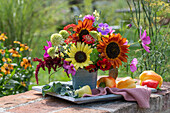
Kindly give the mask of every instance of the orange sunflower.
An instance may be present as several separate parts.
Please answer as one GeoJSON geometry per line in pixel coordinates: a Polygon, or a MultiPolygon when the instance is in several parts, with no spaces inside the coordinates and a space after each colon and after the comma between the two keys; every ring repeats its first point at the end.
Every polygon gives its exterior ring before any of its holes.
{"type": "Polygon", "coordinates": [[[126,39],[127,38],[122,38],[120,34],[118,33],[117,35],[113,34],[108,37],[109,38],[105,37],[102,37],[102,42],[101,40],[97,46],[98,53],[99,52],[101,53],[101,57],[104,58],[105,58],[110,62],[114,69],[115,68],[120,66],[118,65],[122,65],[122,62],[120,61],[127,62],[127,60],[128,56],[124,53],[128,53],[129,49],[127,48],[131,45],[125,45],[126,39]]]}
{"type": "Polygon", "coordinates": [[[97,29],[96,28],[91,25],[93,25],[93,21],[88,19],[86,19],[82,22],[81,20],[78,20],[78,24],[75,28],[74,31],[76,31],[76,36],[80,37],[79,38],[79,41],[82,41],[83,37],[83,35],[87,35],[91,32],[89,31],[94,31],[92,30],[96,31],[97,29]]]}

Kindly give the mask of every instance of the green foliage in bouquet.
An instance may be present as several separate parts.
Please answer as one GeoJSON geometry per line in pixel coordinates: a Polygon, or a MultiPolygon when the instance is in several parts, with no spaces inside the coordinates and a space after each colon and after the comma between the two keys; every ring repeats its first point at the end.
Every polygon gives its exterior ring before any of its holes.
{"type": "Polygon", "coordinates": [[[16,48],[15,48],[11,46],[6,47],[5,48],[4,43],[7,38],[7,37],[4,33],[0,33],[0,97],[8,95],[11,95],[24,92],[28,90],[28,87],[30,83],[30,79],[33,75],[34,70],[32,66],[31,59],[31,57],[26,57],[25,54],[27,53],[32,50],[25,44],[23,44],[18,41],[14,41],[13,44],[16,45],[16,48]]]}

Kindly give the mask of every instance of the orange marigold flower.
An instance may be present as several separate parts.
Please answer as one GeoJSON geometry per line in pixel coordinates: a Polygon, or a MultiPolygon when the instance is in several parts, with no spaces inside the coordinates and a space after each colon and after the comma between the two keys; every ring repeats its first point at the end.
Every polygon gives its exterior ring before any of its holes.
{"type": "Polygon", "coordinates": [[[1,49],[0,48],[0,52],[3,56],[5,54],[5,50],[1,49]]]}
{"type": "Polygon", "coordinates": [[[2,60],[4,62],[11,62],[13,61],[9,58],[7,58],[3,57],[2,60]]]}
{"type": "Polygon", "coordinates": [[[21,46],[20,51],[28,50],[30,48],[26,45],[28,44],[20,44],[20,48],[21,46]]]}
{"type": "Polygon", "coordinates": [[[19,64],[26,69],[27,67],[31,67],[31,63],[30,60],[29,60],[25,58],[23,58],[23,61],[19,64]]]}
{"type": "Polygon", "coordinates": [[[10,74],[10,70],[13,70],[13,65],[5,63],[1,68],[1,72],[5,73],[6,74],[10,74]]]}
{"type": "Polygon", "coordinates": [[[4,40],[8,38],[6,36],[5,33],[2,33],[0,36],[0,40],[6,41],[4,40]]]}
{"type": "Polygon", "coordinates": [[[20,82],[21,85],[25,87],[26,86],[25,82],[20,82]]]}
{"type": "Polygon", "coordinates": [[[18,50],[17,52],[15,48],[10,49],[8,50],[9,52],[14,54],[18,54],[18,50]]]}
{"type": "Polygon", "coordinates": [[[0,79],[3,75],[4,74],[0,74],[0,79]]]}
{"type": "Polygon", "coordinates": [[[21,55],[19,54],[12,54],[12,57],[21,57],[21,55]]]}

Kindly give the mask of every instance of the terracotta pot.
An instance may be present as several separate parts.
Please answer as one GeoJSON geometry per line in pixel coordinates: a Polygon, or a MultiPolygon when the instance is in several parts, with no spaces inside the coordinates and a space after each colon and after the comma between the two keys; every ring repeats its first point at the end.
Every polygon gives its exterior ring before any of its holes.
{"type": "Polygon", "coordinates": [[[118,68],[113,68],[109,70],[109,76],[113,77],[115,79],[115,81],[118,75],[118,68]]]}

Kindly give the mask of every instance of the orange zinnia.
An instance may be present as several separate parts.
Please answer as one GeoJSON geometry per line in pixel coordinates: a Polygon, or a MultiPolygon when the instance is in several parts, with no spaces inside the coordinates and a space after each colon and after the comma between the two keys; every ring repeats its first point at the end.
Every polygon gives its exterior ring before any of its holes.
{"type": "Polygon", "coordinates": [[[127,62],[127,60],[128,56],[124,53],[128,53],[128,49],[129,51],[128,47],[131,45],[125,45],[126,39],[127,38],[121,38],[121,35],[118,33],[117,35],[113,34],[108,37],[110,38],[102,37],[102,40],[104,41],[100,41],[98,45],[97,46],[98,53],[99,52],[101,53],[101,57],[104,58],[105,58],[110,62],[114,69],[115,68],[120,66],[118,65],[122,65],[122,62],[120,61],[127,62]]]}
{"type": "Polygon", "coordinates": [[[93,21],[88,19],[86,19],[82,22],[81,20],[78,20],[78,24],[75,28],[74,31],[76,31],[76,35],[79,37],[79,41],[82,41],[83,37],[81,36],[86,35],[88,35],[90,31],[95,30],[96,32],[97,29],[96,28],[91,25],[93,25],[93,21]]]}
{"type": "Polygon", "coordinates": [[[23,61],[19,64],[26,69],[27,67],[31,67],[31,65],[30,60],[29,60],[25,58],[23,58],[23,61]]]}

